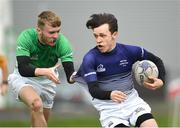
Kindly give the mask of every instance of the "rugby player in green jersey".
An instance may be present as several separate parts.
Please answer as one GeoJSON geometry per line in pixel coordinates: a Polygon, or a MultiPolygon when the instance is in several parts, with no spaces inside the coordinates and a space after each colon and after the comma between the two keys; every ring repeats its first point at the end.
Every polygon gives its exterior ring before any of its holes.
{"type": "Polygon", "coordinates": [[[58,78],[58,74],[55,70],[59,67],[58,60],[60,60],[63,66],[66,76],[68,83],[74,83],[70,78],[74,71],[73,58],[72,53],[72,49],[70,43],[66,37],[60,32],[61,28],[61,22],[60,17],[55,14],[54,12],[50,11],[42,11],[38,16],[38,20],[36,29],[32,28],[24,30],[19,36],[17,40],[16,56],[17,60],[17,64],[13,73],[9,75],[8,80],[10,87],[16,98],[26,104],[29,109],[31,113],[31,122],[32,127],[47,127],[47,124],[51,109],[53,105],[55,94],[56,84],[60,84],[60,80],[58,78]]]}

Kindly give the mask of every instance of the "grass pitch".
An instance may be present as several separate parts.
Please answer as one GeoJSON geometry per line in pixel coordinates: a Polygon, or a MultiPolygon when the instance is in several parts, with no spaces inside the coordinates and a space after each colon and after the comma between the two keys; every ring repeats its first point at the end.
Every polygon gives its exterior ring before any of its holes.
{"type": "MultiPolygon", "coordinates": [[[[100,124],[98,117],[94,116],[96,117],[86,117],[83,116],[79,117],[51,117],[48,124],[49,127],[101,127],[100,124]]],[[[28,120],[0,120],[0,127],[30,127],[30,121],[28,120]]],[[[155,117],[159,125],[159,127],[171,127],[167,125],[169,124],[167,116],[163,115],[158,115],[154,114],[155,117]]]]}
{"type": "MultiPolygon", "coordinates": [[[[57,117],[53,117],[49,120],[48,127],[100,127],[100,125],[98,117],[66,117],[64,118],[60,117],[62,118],[57,117]]],[[[30,127],[30,121],[24,120],[0,120],[0,127],[30,127]]]]}

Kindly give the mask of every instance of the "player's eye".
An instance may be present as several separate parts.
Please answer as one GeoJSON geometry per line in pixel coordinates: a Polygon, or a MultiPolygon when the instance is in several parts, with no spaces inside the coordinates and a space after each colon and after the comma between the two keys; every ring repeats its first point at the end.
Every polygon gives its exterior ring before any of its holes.
{"type": "Polygon", "coordinates": [[[97,38],[98,38],[98,35],[94,34],[94,37],[97,38]]]}
{"type": "Polygon", "coordinates": [[[100,33],[100,37],[105,38],[106,36],[107,35],[101,34],[100,33]]]}
{"type": "Polygon", "coordinates": [[[49,32],[49,34],[54,34],[56,32],[49,32]]]}
{"type": "Polygon", "coordinates": [[[59,31],[61,30],[57,31],[53,31],[49,32],[49,34],[53,34],[61,32],[59,31]]]}

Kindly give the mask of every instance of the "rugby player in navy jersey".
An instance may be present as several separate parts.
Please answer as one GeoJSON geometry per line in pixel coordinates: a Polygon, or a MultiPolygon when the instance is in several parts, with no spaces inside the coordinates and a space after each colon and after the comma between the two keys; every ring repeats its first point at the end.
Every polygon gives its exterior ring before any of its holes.
{"type": "Polygon", "coordinates": [[[106,13],[101,13],[99,14],[93,14],[87,22],[86,25],[88,29],[92,29],[93,34],[96,42],[96,46],[92,49],[84,56],[83,61],[77,73],[74,78],[75,81],[80,82],[84,82],[88,85],[88,89],[92,97],[93,97],[92,102],[94,106],[99,112],[100,116],[100,120],[102,127],[108,128],[119,127],[128,127],[132,126],[141,127],[158,127],[157,123],[153,117],[150,106],[140,97],[134,87],[132,72],[132,67],[135,62],[146,59],[150,60],[156,64],[159,70],[159,74],[158,78],[149,78],[151,82],[144,82],[144,87],[153,90],[157,89],[163,86],[165,79],[165,70],[164,65],[161,59],[143,48],[138,46],[127,45],[116,41],[118,34],[118,27],[117,20],[114,15],[106,13]]]}

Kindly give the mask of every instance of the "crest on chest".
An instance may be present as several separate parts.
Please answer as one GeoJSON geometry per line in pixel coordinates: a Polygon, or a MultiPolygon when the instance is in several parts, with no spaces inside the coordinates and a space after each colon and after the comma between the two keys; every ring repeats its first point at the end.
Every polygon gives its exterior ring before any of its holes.
{"type": "Polygon", "coordinates": [[[125,60],[118,60],[110,62],[99,63],[96,68],[96,71],[100,73],[100,72],[104,72],[107,71],[107,68],[112,68],[114,70],[119,70],[121,68],[127,67],[129,63],[128,60],[124,59],[125,60]]]}

